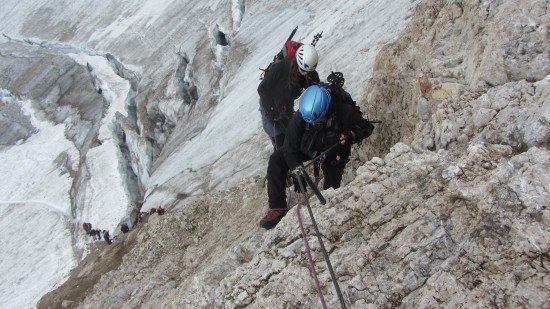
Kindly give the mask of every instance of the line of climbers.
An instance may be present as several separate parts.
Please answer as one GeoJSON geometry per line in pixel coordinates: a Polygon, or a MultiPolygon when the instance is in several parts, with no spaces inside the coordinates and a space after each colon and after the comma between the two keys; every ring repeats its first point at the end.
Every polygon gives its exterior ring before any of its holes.
{"type": "MultiPolygon", "coordinates": [[[[116,235],[112,238],[110,237],[109,230],[102,230],[98,228],[94,229],[91,223],[83,222],[82,227],[87,235],[90,235],[94,241],[104,239],[106,243],[110,245],[114,241],[118,240],[118,235],[116,235]]],[[[138,212],[135,224],[133,225],[136,226],[142,222],[143,218],[148,215],[152,215],[156,213],[159,215],[165,215],[165,209],[161,207],[157,208],[153,208],[148,212],[138,212]]],[[[122,223],[120,228],[122,233],[125,234],[130,231],[130,227],[126,223],[122,223]]]]}
{"type": "MultiPolygon", "coordinates": [[[[265,74],[257,90],[260,97],[260,110],[264,130],[271,140],[274,150],[270,157],[267,169],[268,193],[268,212],[259,224],[267,230],[276,226],[288,211],[286,191],[290,171],[296,171],[303,166],[304,162],[314,159],[332,146],[336,146],[322,157],[319,163],[324,175],[323,189],[340,187],[343,173],[351,153],[351,145],[359,143],[372,134],[374,127],[362,114],[349,93],[342,88],[344,82],[343,75],[339,73],[329,75],[330,84],[321,82],[316,70],[318,63],[318,53],[313,45],[301,45],[294,56],[287,56],[273,63],[265,70],[265,74]],[[294,112],[294,101],[300,97],[298,110],[294,112]]],[[[296,179],[293,176],[294,192],[300,192],[296,179]]]]}
{"type": "Polygon", "coordinates": [[[92,237],[94,241],[99,240],[103,237],[104,240],[109,244],[111,244],[113,239],[110,238],[109,230],[102,230],[98,228],[94,229],[91,223],[86,223],[86,222],[82,224],[82,226],[86,233],[92,237]]]}

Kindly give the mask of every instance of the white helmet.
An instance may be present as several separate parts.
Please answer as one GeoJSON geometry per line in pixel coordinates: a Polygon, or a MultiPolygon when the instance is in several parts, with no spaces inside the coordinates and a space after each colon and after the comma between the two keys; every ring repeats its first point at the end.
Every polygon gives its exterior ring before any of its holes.
{"type": "Polygon", "coordinates": [[[315,70],[318,63],[318,55],[316,49],[311,45],[303,45],[299,47],[296,53],[296,59],[299,67],[304,71],[311,72],[315,70]]]}

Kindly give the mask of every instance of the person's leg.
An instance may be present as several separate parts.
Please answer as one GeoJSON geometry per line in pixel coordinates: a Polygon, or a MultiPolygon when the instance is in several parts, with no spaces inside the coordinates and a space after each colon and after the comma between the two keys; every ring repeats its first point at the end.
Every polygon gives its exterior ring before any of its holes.
{"type": "MultiPolygon", "coordinates": [[[[274,150],[277,150],[282,148],[284,143],[285,135],[282,133],[281,133],[271,138],[273,146],[274,146],[274,150]]],[[[275,128],[274,132],[278,133],[276,129],[275,128]]]]}
{"type": "Polygon", "coordinates": [[[260,222],[260,226],[267,229],[273,228],[287,213],[286,196],[286,176],[288,172],[288,167],[284,159],[283,150],[276,150],[271,156],[268,164],[267,177],[268,185],[267,183],[269,209],[266,215],[260,222]]]}
{"type": "Polygon", "coordinates": [[[267,171],[269,204],[269,208],[286,208],[286,178],[288,171],[288,167],[284,158],[284,152],[281,150],[276,150],[270,157],[267,171]]]}
{"type": "Polygon", "coordinates": [[[322,166],[323,174],[324,174],[323,189],[325,190],[329,188],[333,188],[336,189],[340,187],[343,174],[346,164],[348,160],[340,162],[338,161],[325,162],[322,166]]]}

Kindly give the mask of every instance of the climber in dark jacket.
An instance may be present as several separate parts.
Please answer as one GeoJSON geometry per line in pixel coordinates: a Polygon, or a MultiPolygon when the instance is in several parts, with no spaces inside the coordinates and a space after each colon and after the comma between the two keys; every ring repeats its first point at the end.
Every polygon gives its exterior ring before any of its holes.
{"type": "Polygon", "coordinates": [[[351,144],[358,143],[372,134],[374,127],[369,121],[363,118],[361,113],[351,105],[343,102],[344,97],[339,93],[332,93],[322,86],[310,86],[305,90],[300,99],[299,109],[293,116],[288,126],[283,148],[274,152],[270,158],[267,171],[269,204],[269,210],[267,214],[260,222],[260,226],[268,229],[274,227],[287,212],[286,197],[286,180],[288,172],[303,168],[302,164],[306,161],[313,159],[332,146],[338,145],[327,153],[321,166],[324,176],[324,189],[331,188],[339,188],[344,170],[351,152],[351,144]]]}
{"type": "Polygon", "coordinates": [[[109,231],[110,230],[105,230],[104,229],[103,234],[104,239],[109,245],[113,243],[112,242],[110,238],[109,231]]]}
{"type": "Polygon", "coordinates": [[[270,138],[275,149],[282,147],[284,139],[284,133],[288,123],[294,112],[294,100],[298,98],[304,88],[319,83],[319,74],[315,71],[318,61],[318,56],[314,47],[310,45],[303,45],[296,51],[296,57],[286,57],[280,61],[274,63],[265,74],[264,78],[257,89],[260,97],[260,111],[262,115],[263,128],[270,138]]]}

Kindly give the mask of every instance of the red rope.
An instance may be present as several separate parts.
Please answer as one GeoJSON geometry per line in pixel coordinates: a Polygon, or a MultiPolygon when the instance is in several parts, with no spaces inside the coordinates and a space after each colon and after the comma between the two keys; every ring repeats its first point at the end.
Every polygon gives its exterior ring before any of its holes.
{"type": "MultiPolygon", "coordinates": [[[[304,242],[310,266],[312,276],[314,280],[316,286],[317,292],[320,298],[321,303],[324,309],[328,308],[327,307],[322,293],[321,288],[317,274],[315,269],[315,265],[311,255],[311,251],[309,245],[309,244],[302,221],[300,211],[301,202],[299,202],[296,208],[296,212],[301,232],[304,242]]],[[[305,195],[304,198],[308,198],[305,195]]]]}

